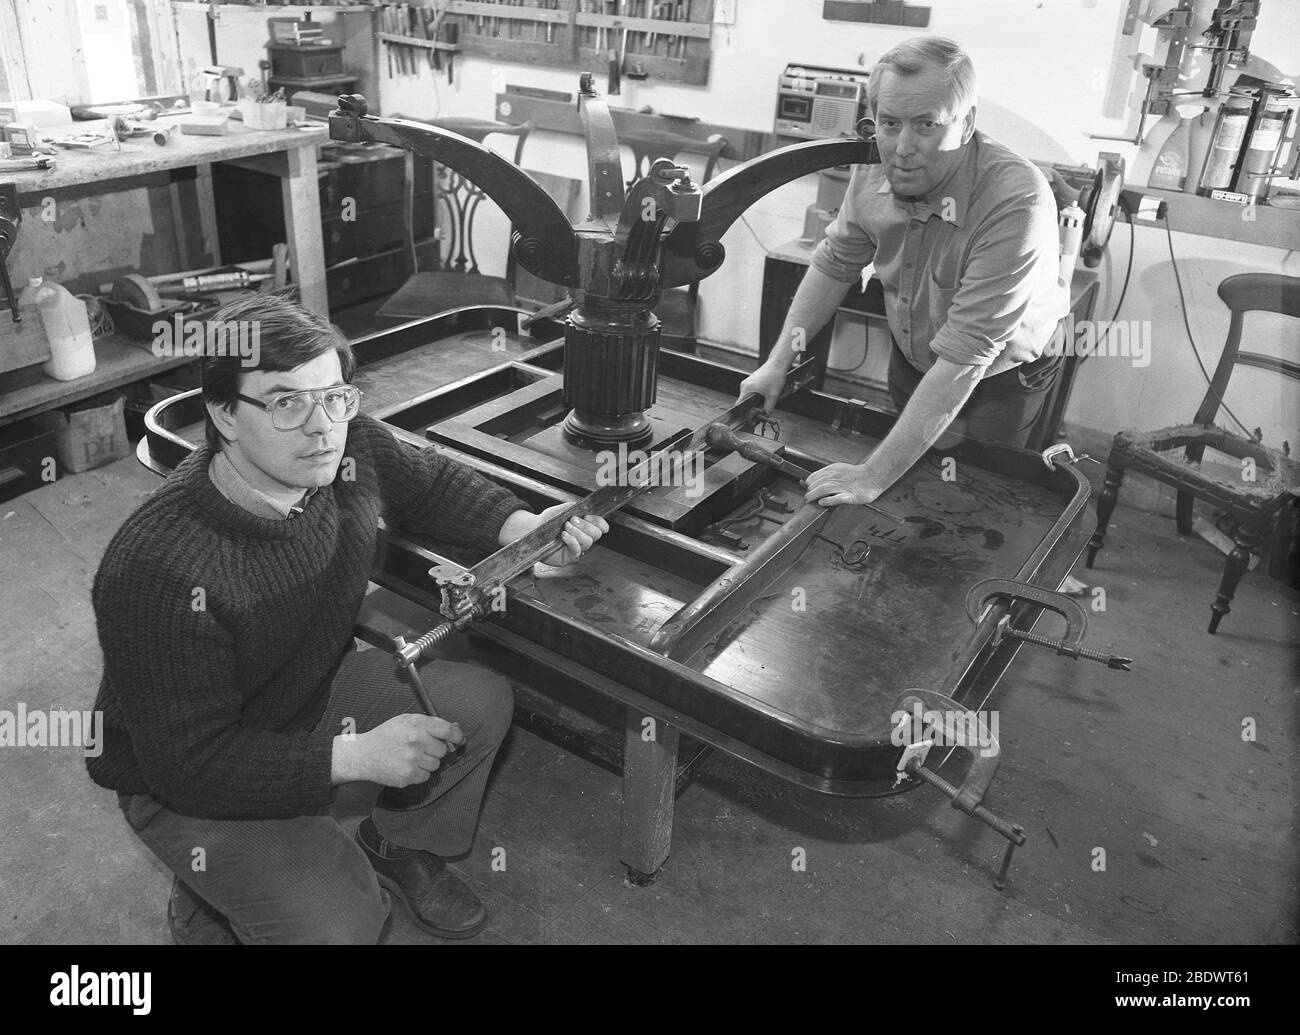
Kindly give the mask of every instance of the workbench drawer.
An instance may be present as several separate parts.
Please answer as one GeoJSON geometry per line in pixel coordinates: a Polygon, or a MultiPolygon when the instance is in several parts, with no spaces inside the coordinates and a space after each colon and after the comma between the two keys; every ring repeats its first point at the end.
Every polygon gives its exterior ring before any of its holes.
{"type": "Polygon", "coordinates": [[[344,220],[338,216],[322,220],[323,242],[326,266],[331,266],[351,258],[372,254],[405,245],[409,232],[413,231],[417,240],[433,237],[435,227],[432,209],[417,210],[414,224],[408,231],[405,204],[400,202],[366,211],[363,218],[344,220]]]}
{"type": "MultiPolygon", "coordinates": [[[[400,150],[386,148],[380,156],[349,156],[340,160],[326,155],[318,167],[321,187],[320,199],[323,216],[339,214],[346,198],[351,198],[358,211],[371,206],[375,199],[394,200],[405,197],[403,154],[400,150]]],[[[429,159],[417,157],[414,162],[413,193],[416,198],[427,197],[432,192],[432,164],[429,159]]]]}

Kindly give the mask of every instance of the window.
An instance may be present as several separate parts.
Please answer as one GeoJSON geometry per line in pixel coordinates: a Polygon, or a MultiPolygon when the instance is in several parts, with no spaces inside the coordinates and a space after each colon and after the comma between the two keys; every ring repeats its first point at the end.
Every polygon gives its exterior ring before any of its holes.
{"type": "Polygon", "coordinates": [[[47,0],[39,5],[21,0],[0,0],[0,98],[42,98],[69,104],[103,103],[176,92],[180,86],[176,39],[168,0],[47,0]],[[65,52],[69,60],[51,61],[52,53],[65,52]]]}

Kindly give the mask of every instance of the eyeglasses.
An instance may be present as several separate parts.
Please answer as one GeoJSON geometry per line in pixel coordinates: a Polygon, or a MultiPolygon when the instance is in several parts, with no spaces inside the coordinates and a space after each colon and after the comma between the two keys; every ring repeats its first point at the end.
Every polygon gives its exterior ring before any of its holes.
{"type": "Polygon", "coordinates": [[[262,408],[270,415],[273,427],[283,431],[294,430],[304,426],[311,420],[318,402],[328,418],[335,423],[348,422],[357,415],[363,393],[354,386],[346,385],[327,388],[286,393],[275,396],[268,400],[260,400],[238,393],[236,398],[262,408]]]}

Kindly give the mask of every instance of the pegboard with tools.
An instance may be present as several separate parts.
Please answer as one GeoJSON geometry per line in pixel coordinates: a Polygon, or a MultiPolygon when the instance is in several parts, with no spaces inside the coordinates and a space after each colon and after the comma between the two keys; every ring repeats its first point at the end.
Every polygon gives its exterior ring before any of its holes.
{"type": "Polygon", "coordinates": [[[578,29],[578,57],[581,67],[595,71],[608,69],[610,77],[609,93],[618,93],[618,79],[652,80],[704,85],[709,82],[714,0],[676,0],[660,3],[649,0],[580,0],[580,9],[576,17],[578,29]]]}
{"type": "Polygon", "coordinates": [[[426,70],[435,75],[446,73],[448,82],[454,84],[456,55],[461,51],[458,22],[445,20],[446,4],[395,3],[379,6],[379,30],[376,35],[385,52],[388,78],[399,76],[421,76],[426,70]]]}
{"type": "Polygon", "coordinates": [[[579,69],[609,76],[608,93],[618,94],[623,78],[707,85],[709,78],[714,0],[494,0],[450,0],[446,7],[447,22],[456,21],[463,52],[497,60],[579,69]]]}

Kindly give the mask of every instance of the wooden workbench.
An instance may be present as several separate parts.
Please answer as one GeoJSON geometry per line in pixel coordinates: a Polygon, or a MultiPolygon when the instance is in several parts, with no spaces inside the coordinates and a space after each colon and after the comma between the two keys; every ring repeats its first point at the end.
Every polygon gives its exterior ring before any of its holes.
{"type": "MultiPolygon", "coordinates": [[[[328,138],[328,128],[322,124],[308,128],[264,131],[246,129],[241,122],[231,120],[223,136],[183,135],[178,127],[167,146],[158,146],[150,136],[123,142],[119,150],[106,146],[86,151],[60,149],[55,169],[1,174],[0,183],[14,183],[18,187],[25,218],[41,218],[41,199],[60,189],[99,185],[107,192],[122,181],[177,169],[197,169],[200,230],[207,252],[216,265],[220,260],[211,182],[211,164],[217,162],[255,162],[258,169],[280,174],[293,282],[298,285],[304,305],[316,312],[328,316],[317,175],[317,147],[328,138]]],[[[96,271],[71,269],[63,274],[68,277],[96,271]]],[[[159,119],[160,124],[177,121],[174,117],[159,119]]],[[[10,267],[16,278],[25,272],[10,267]]]]}
{"type": "Polygon", "coordinates": [[[193,356],[156,356],[147,343],[134,341],[120,334],[111,334],[95,340],[96,368],[93,373],[68,381],[60,381],[45,377],[28,386],[0,393],[0,427],[49,410],[85,399],[162,373],[193,362],[193,356]]]}

